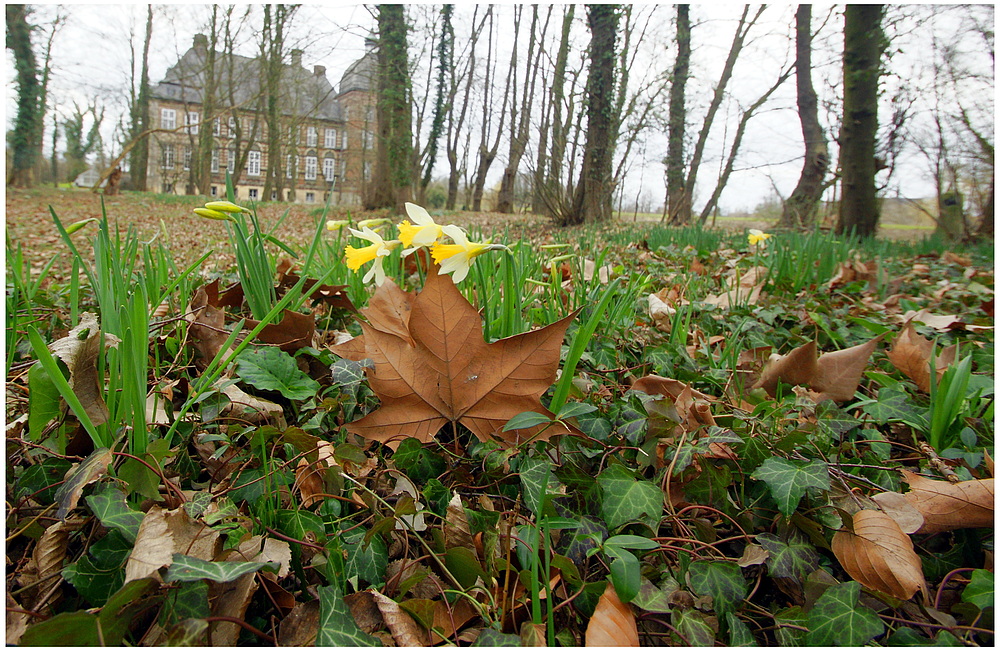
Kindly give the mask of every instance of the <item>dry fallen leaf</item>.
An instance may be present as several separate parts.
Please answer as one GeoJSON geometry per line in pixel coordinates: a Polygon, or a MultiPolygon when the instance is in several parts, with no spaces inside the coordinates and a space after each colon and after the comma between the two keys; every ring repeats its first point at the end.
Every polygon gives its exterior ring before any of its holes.
{"type": "MultiPolygon", "coordinates": [[[[95,426],[101,425],[107,421],[109,414],[103,396],[104,379],[98,375],[97,358],[101,350],[101,332],[96,314],[88,312],[81,314],[79,324],[65,336],[51,343],[49,347],[54,356],[62,360],[69,369],[70,377],[67,381],[95,426]]],[[[117,346],[119,339],[112,334],[104,333],[104,348],[117,346]]]]}
{"type": "Polygon", "coordinates": [[[392,634],[393,639],[400,647],[419,647],[427,645],[428,637],[426,633],[417,623],[410,614],[400,608],[397,602],[375,590],[371,590],[372,598],[379,610],[387,627],[392,634]]]}
{"type": "MultiPolygon", "coordinates": [[[[304,347],[311,346],[315,329],[315,318],[309,314],[304,314],[285,309],[283,312],[281,321],[277,323],[270,323],[262,328],[256,338],[260,342],[276,345],[283,351],[292,353],[304,347]]],[[[251,330],[261,322],[247,318],[244,327],[251,330]]]]}
{"type": "Polygon", "coordinates": [[[230,334],[225,329],[225,314],[219,305],[218,286],[218,279],[209,284],[199,287],[191,301],[186,318],[189,322],[189,335],[200,356],[196,361],[200,368],[206,367],[221,349],[230,334]]]}
{"type": "Polygon", "coordinates": [[[590,647],[606,647],[639,646],[638,632],[634,614],[630,605],[621,603],[612,585],[608,583],[607,588],[600,598],[586,629],[585,638],[585,646],[590,647]]]}
{"type": "Polygon", "coordinates": [[[764,388],[770,396],[774,395],[779,381],[794,385],[808,385],[817,372],[817,347],[815,341],[811,341],[790,351],[787,355],[775,357],[764,367],[760,377],[752,388],[764,388]]]}
{"type": "Polygon", "coordinates": [[[72,518],[64,521],[58,521],[47,527],[38,540],[32,552],[31,559],[19,577],[19,582],[26,587],[30,586],[30,592],[36,599],[29,609],[36,611],[42,610],[48,602],[61,596],[51,589],[62,580],[61,572],[66,558],[70,534],[81,528],[85,521],[81,518],[72,518]],[[40,580],[40,583],[32,584],[40,580]]]}
{"type": "Polygon", "coordinates": [[[672,327],[673,319],[676,313],[676,309],[664,302],[658,294],[649,294],[647,298],[649,314],[658,330],[669,333],[672,327]]]}
{"type": "Polygon", "coordinates": [[[140,525],[135,544],[126,564],[125,571],[125,582],[154,575],[158,577],[158,568],[172,564],[173,554],[178,553],[209,561],[215,560],[216,544],[220,536],[219,532],[209,528],[191,518],[182,507],[167,511],[155,505],[145,515],[140,525]]]}
{"type": "MultiPolygon", "coordinates": [[[[926,393],[930,392],[930,370],[929,365],[934,343],[918,334],[911,323],[907,323],[905,329],[895,338],[892,348],[886,353],[890,361],[900,372],[915,382],[918,389],[926,393]]],[[[946,369],[954,362],[957,351],[957,344],[939,351],[935,359],[936,372],[939,380],[946,369]]]]}
{"type": "Polygon", "coordinates": [[[59,507],[56,513],[56,518],[62,520],[75,508],[81,496],[84,487],[104,475],[113,460],[113,452],[108,448],[99,448],[92,453],[82,462],[74,466],[66,475],[64,481],[54,496],[59,507]]]}
{"type": "Polygon", "coordinates": [[[926,590],[920,557],[914,552],[912,542],[889,515],[876,510],[863,510],[853,515],[853,531],[842,530],[835,533],[831,543],[834,554],[847,573],[865,587],[905,600],[911,598],[917,590],[926,590]]]}
{"type": "Polygon", "coordinates": [[[811,341],[791,351],[787,355],[774,357],[763,370],[760,377],[752,388],[764,388],[770,396],[774,396],[778,382],[809,387],[812,391],[806,394],[817,402],[827,399],[842,403],[853,398],[870,357],[881,338],[877,337],[862,344],[817,356],[816,342],[811,341]]]}
{"type": "Polygon", "coordinates": [[[903,494],[924,518],[924,524],[916,533],[926,534],[965,528],[994,527],[994,479],[964,481],[956,483],[927,479],[903,469],[904,481],[910,485],[910,492],[903,494]]]}
{"type": "MultiPolygon", "coordinates": [[[[543,439],[575,431],[561,424],[506,432],[500,431],[510,418],[527,410],[553,416],[538,400],[555,379],[561,343],[574,313],[546,327],[487,344],[483,339],[480,316],[446,275],[437,274],[433,267],[422,290],[413,300],[407,324],[379,312],[376,323],[362,323],[365,356],[373,360],[375,368],[366,370],[371,388],[381,399],[379,409],[347,425],[349,432],[396,447],[403,438],[412,437],[428,443],[446,422],[462,423],[482,441],[497,440],[513,445],[532,437],[543,439]],[[412,344],[399,333],[407,332],[412,344]]],[[[388,281],[374,294],[393,292],[388,281]]]]}
{"type": "Polygon", "coordinates": [[[924,523],[924,519],[921,513],[903,494],[895,492],[884,492],[872,496],[872,500],[876,502],[880,508],[896,522],[904,533],[909,534],[917,532],[924,523]]]}

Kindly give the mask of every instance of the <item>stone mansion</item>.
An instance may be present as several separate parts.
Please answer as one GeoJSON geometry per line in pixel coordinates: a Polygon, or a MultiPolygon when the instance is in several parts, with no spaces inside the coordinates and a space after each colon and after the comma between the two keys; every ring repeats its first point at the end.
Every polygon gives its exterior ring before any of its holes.
{"type": "Polygon", "coordinates": [[[281,196],[273,189],[269,198],[263,196],[268,160],[267,124],[261,111],[269,99],[261,91],[263,85],[260,59],[216,52],[214,63],[216,83],[213,115],[205,116],[203,96],[208,48],[208,37],[198,34],[191,47],[150,91],[150,124],[158,130],[151,136],[146,184],[150,191],[190,195],[199,191],[191,167],[198,153],[200,129],[212,129],[211,185],[201,193],[224,198],[226,170],[235,180],[238,200],[274,200],[359,205],[365,184],[370,177],[374,158],[376,57],[373,41],[367,40],[366,54],[347,68],[336,90],[327,79],[325,67],[316,65],[311,72],[302,66],[302,50],[291,50],[291,64],[283,64],[278,101],[282,134],[281,140],[281,196]]]}

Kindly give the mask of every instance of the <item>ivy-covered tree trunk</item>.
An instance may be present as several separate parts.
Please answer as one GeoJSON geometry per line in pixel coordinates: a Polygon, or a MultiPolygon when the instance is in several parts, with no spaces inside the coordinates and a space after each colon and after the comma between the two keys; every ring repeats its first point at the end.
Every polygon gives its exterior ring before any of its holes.
{"type": "Polygon", "coordinates": [[[819,121],[817,96],[811,80],[811,5],[804,4],[798,6],[796,14],[796,74],[798,111],[804,140],[805,158],[797,185],[784,204],[779,226],[790,228],[802,228],[811,226],[815,221],[818,206],[824,187],[824,181],[829,163],[829,154],[824,131],[819,121]]]}
{"type": "Polygon", "coordinates": [[[840,135],[842,195],[836,232],[840,234],[854,233],[857,237],[873,237],[877,231],[880,215],[875,182],[876,167],[875,154],[876,134],[878,126],[877,104],[881,59],[886,43],[882,28],[884,5],[847,5],[845,11],[843,66],[844,80],[844,96],[842,126],[840,135]]]}
{"type": "Polygon", "coordinates": [[[438,65],[434,111],[428,145],[428,153],[424,171],[421,180],[422,191],[426,189],[431,180],[438,149],[438,143],[444,130],[445,121],[451,109],[451,98],[454,96],[450,93],[449,74],[453,74],[454,31],[451,20],[454,8],[453,4],[444,4],[441,10],[441,35],[438,47],[438,65]]]}
{"type": "Polygon", "coordinates": [[[615,144],[612,138],[618,120],[614,113],[616,55],[615,46],[617,34],[618,14],[618,5],[588,5],[588,21],[592,35],[590,49],[590,66],[587,87],[587,131],[580,180],[577,186],[572,209],[561,218],[561,226],[610,220],[612,208],[612,160],[615,144]]]}
{"type": "Polygon", "coordinates": [[[686,197],[685,182],[684,142],[686,117],[685,100],[685,87],[689,74],[691,51],[691,43],[689,5],[677,5],[676,26],[677,54],[671,80],[668,119],[668,148],[666,160],[666,187],[665,215],[672,222],[680,213],[686,197]]]}
{"type": "Polygon", "coordinates": [[[132,189],[142,191],[147,189],[147,172],[149,152],[149,138],[143,135],[149,128],[149,52],[152,32],[153,10],[152,5],[147,5],[147,14],[141,64],[139,87],[136,101],[132,108],[131,117],[131,139],[136,143],[131,152],[129,163],[132,189]]]}
{"type": "Polygon", "coordinates": [[[6,5],[6,47],[12,51],[16,73],[17,87],[17,112],[12,133],[7,144],[12,149],[11,173],[7,183],[13,187],[33,187],[35,180],[35,165],[40,149],[43,130],[44,106],[39,105],[41,88],[38,76],[39,72],[31,41],[31,26],[27,23],[28,8],[24,5],[6,5]]]}
{"type": "Polygon", "coordinates": [[[411,88],[408,64],[405,9],[404,5],[378,4],[379,45],[378,54],[378,95],[376,110],[379,136],[375,147],[375,167],[373,177],[364,201],[365,209],[392,208],[402,215],[404,202],[411,198],[410,167],[412,152],[411,109],[410,102],[411,88]]]}

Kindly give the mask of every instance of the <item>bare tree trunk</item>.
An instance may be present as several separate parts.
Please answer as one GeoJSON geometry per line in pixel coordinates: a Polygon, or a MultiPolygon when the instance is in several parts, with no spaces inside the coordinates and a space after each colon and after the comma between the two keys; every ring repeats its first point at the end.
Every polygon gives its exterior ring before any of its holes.
{"type": "Polygon", "coordinates": [[[567,146],[567,135],[573,111],[568,110],[564,121],[563,114],[570,34],[575,11],[574,5],[569,5],[564,8],[561,36],[554,69],[550,95],[550,101],[552,110],[551,129],[551,153],[549,157],[549,166],[543,186],[542,198],[547,215],[554,217],[562,211],[559,207],[562,202],[563,192],[562,180],[564,159],[567,146]]]}
{"type": "Polygon", "coordinates": [[[218,38],[217,6],[213,5],[209,28],[208,43],[204,73],[204,81],[202,89],[202,107],[201,126],[199,130],[198,145],[196,152],[197,180],[198,191],[204,195],[208,195],[210,191],[212,169],[211,171],[212,154],[214,147],[214,124],[216,109],[217,80],[216,71],[216,50],[218,38]]]}
{"type": "Polygon", "coordinates": [[[475,7],[472,20],[473,30],[467,46],[469,54],[464,64],[466,66],[462,74],[456,76],[454,65],[451,70],[451,81],[448,104],[448,126],[446,134],[446,148],[449,165],[448,192],[445,208],[454,211],[457,201],[459,184],[462,168],[459,163],[459,146],[471,96],[471,91],[475,70],[475,51],[478,40],[486,21],[486,15],[476,26],[476,18],[479,6],[475,7]],[[460,82],[464,77],[465,83],[461,107],[456,120],[454,110],[460,82]]]}
{"type": "Polygon", "coordinates": [[[577,187],[572,211],[562,217],[560,226],[609,220],[611,216],[612,202],[611,171],[615,144],[612,138],[617,119],[614,114],[615,68],[616,55],[615,50],[619,8],[615,5],[588,5],[588,21],[592,36],[590,50],[590,67],[587,86],[587,132],[580,178],[577,187]]]}
{"type": "Polygon", "coordinates": [[[407,59],[406,17],[403,5],[384,5],[378,5],[379,40],[378,61],[378,100],[376,109],[379,137],[376,146],[375,170],[365,206],[369,209],[389,207],[403,213],[403,203],[410,200],[411,186],[411,164],[412,148],[410,80],[407,59]]]}
{"type": "Polygon", "coordinates": [[[725,89],[732,76],[735,65],[749,31],[765,10],[765,6],[760,6],[753,18],[747,21],[750,8],[747,4],[739,21],[729,53],[715,90],[692,154],[692,158],[690,162],[679,209],[672,223],[691,223],[693,192],[695,188],[698,174],[712,124],[723,99],[725,89]]]}
{"type": "MultiPolygon", "coordinates": [[[[512,53],[511,61],[503,95],[496,134],[492,144],[489,143],[490,129],[492,125],[493,109],[490,91],[493,86],[495,70],[491,65],[494,44],[492,6],[491,4],[488,14],[490,18],[490,25],[488,41],[488,53],[486,69],[486,83],[484,91],[483,114],[483,119],[479,149],[479,158],[472,193],[472,211],[481,211],[486,178],[489,169],[496,156],[505,123],[512,76],[515,69],[516,55],[516,47],[512,53]]],[[[516,43],[520,22],[520,13],[515,13],[514,39],[516,43]]]]}
{"type": "Polygon", "coordinates": [[[716,208],[718,200],[726,185],[732,172],[739,149],[749,121],[757,111],[767,100],[790,76],[794,68],[790,68],[781,74],[774,84],[746,110],[742,113],[726,162],[711,196],[699,216],[699,224],[704,225],[712,211],[716,208]]]}
{"type": "MultiPolygon", "coordinates": [[[[151,5],[147,5],[147,14],[141,61],[141,66],[138,93],[137,99],[132,112],[132,139],[136,140],[139,135],[147,131],[149,127],[149,52],[152,34],[153,9],[151,5]]],[[[147,173],[149,153],[149,144],[146,138],[137,139],[129,164],[131,175],[131,186],[134,190],[143,191],[147,190],[147,173]]]]}
{"type": "MultiPolygon", "coordinates": [[[[536,84],[541,63],[542,47],[547,31],[553,8],[550,4],[541,32],[538,37],[538,50],[535,56],[537,23],[538,19],[538,5],[532,5],[532,15],[525,71],[525,83],[522,93],[520,109],[511,101],[511,126],[507,165],[503,173],[497,199],[497,211],[501,213],[510,213],[514,211],[514,187],[518,169],[528,143],[531,113],[535,94],[536,84]]],[[[516,85],[513,92],[516,96],[516,85]]]]}
{"type": "Polygon", "coordinates": [[[842,196],[838,221],[836,230],[838,234],[852,234],[863,239],[876,235],[880,216],[875,184],[876,165],[875,158],[875,144],[878,125],[878,83],[881,67],[881,57],[887,44],[881,26],[884,13],[884,5],[849,5],[845,9],[844,44],[844,112],[840,137],[842,181],[842,196]]]}
{"type": "Polygon", "coordinates": [[[668,151],[666,161],[666,184],[665,215],[671,223],[678,219],[682,210],[686,196],[685,177],[684,143],[686,119],[685,96],[685,87],[689,74],[691,51],[691,43],[689,5],[677,5],[676,36],[678,49],[671,82],[668,121],[668,151]]]}
{"type": "Polygon", "coordinates": [[[818,205],[824,189],[824,181],[829,164],[829,154],[825,135],[819,121],[817,96],[811,80],[811,5],[798,5],[796,16],[796,59],[797,105],[804,140],[805,158],[797,185],[784,204],[779,226],[787,228],[805,228],[814,224],[818,205]]]}

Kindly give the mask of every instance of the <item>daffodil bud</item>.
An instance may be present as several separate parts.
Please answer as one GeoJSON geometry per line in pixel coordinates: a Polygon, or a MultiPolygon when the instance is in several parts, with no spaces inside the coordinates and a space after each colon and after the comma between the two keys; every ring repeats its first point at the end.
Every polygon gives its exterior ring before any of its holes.
{"type": "Polygon", "coordinates": [[[228,201],[213,201],[205,204],[205,208],[226,213],[231,213],[250,212],[249,210],[228,201]]]}
{"type": "Polygon", "coordinates": [[[65,229],[67,233],[71,235],[76,232],[80,230],[89,224],[89,223],[97,221],[97,218],[88,218],[68,225],[65,229]]]}
{"type": "Polygon", "coordinates": [[[348,225],[350,223],[349,220],[328,220],[326,224],[327,230],[332,231],[337,231],[348,225]]]}
{"type": "Polygon", "coordinates": [[[377,219],[371,219],[363,220],[358,223],[359,228],[363,229],[366,227],[373,229],[381,225],[387,224],[391,221],[386,218],[381,218],[377,219]]]}
{"type": "Polygon", "coordinates": [[[192,212],[202,217],[215,220],[228,220],[232,221],[233,219],[231,215],[220,211],[208,208],[195,208],[192,212]]]}

